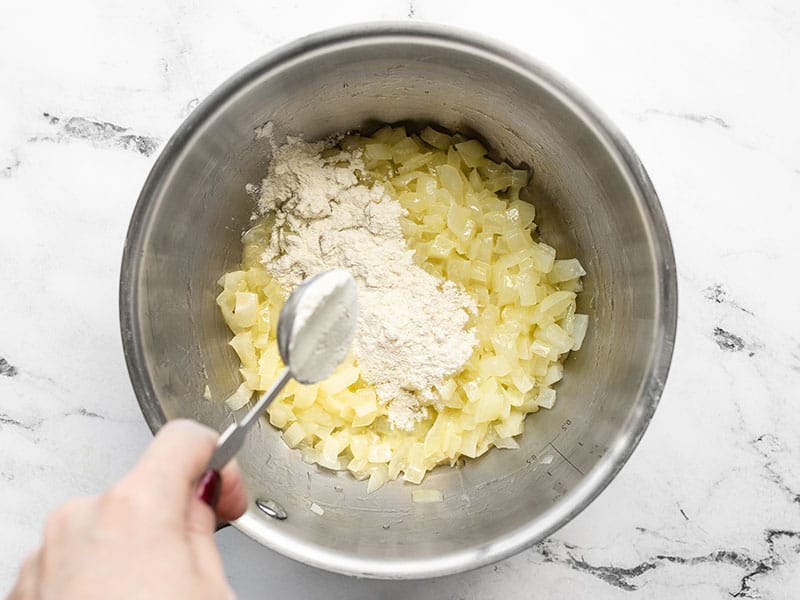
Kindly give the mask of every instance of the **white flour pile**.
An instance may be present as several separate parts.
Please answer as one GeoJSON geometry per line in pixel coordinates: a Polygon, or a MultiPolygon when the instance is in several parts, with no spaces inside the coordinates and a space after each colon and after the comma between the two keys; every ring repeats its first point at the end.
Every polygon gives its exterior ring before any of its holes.
{"type": "Polygon", "coordinates": [[[359,290],[359,316],[355,344],[356,357],[364,379],[375,386],[380,400],[388,405],[387,411],[393,427],[407,430],[427,415],[425,406],[437,403],[438,397],[434,388],[441,385],[446,377],[456,374],[470,357],[477,340],[474,330],[464,330],[469,314],[476,311],[475,303],[468,294],[452,282],[442,282],[415,264],[403,236],[399,219],[406,211],[378,185],[371,188],[358,183],[354,169],[365,169],[360,158],[344,151],[333,157],[321,158],[319,153],[332,145],[324,142],[310,144],[291,137],[284,146],[275,148],[267,176],[262,182],[259,203],[259,213],[275,212],[276,219],[268,248],[262,258],[264,265],[287,290],[291,290],[306,277],[327,269],[339,267],[349,270],[356,279],[359,290]]]}

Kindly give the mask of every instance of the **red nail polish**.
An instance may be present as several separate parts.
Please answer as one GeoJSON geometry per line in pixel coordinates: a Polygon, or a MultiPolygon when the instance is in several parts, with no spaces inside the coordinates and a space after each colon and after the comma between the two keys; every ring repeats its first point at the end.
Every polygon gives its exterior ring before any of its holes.
{"type": "Polygon", "coordinates": [[[204,502],[209,505],[212,509],[216,507],[221,491],[221,476],[219,472],[215,470],[207,470],[202,476],[199,481],[197,489],[197,497],[204,502]]]}

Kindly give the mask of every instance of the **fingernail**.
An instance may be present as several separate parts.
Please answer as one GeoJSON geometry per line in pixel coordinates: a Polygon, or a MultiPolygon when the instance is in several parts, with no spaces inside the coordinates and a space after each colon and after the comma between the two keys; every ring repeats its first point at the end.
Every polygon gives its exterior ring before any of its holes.
{"type": "Polygon", "coordinates": [[[199,481],[197,491],[197,497],[214,509],[219,499],[221,488],[221,476],[219,472],[215,470],[207,470],[202,476],[199,481]]]}

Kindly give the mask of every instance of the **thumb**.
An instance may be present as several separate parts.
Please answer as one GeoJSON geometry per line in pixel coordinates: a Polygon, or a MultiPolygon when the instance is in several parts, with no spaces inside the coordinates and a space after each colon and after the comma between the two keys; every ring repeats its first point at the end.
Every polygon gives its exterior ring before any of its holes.
{"type": "Polygon", "coordinates": [[[137,464],[127,477],[147,482],[150,488],[156,490],[161,499],[164,510],[183,514],[188,499],[193,495],[197,481],[205,469],[216,444],[217,434],[211,429],[191,420],[178,419],[169,422],[161,428],[137,464]]]}
{"type": "MultiPolygon", "coordinates": [[[[139,483],[146,482],[146,487],[158,495],[160,510],[175,518],[195,518],[196,513],[205,514],[209,529],[213,530],[213,509],[209,508],[197,498],[197,487],[216,446],[218,435],[214,430],[191,420],[178,419],[170,421],[160,430],[136,466],[126,477],[139,483]],[[198,509],[192,507],[193,503],[201,505],[198,509]]],[[[221,487],[216,494],[219,498],[217,516],[223,520],[231,520],[239,517],[246,510],[247,500],[241,472],[233,460],[221,472],[221,487]]]]}

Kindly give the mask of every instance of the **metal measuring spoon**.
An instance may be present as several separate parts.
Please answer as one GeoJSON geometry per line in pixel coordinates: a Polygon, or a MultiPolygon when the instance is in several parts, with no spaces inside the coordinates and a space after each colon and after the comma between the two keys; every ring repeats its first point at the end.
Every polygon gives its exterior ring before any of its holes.
{"type": "Polygon", "coordinates": [[[356,329],[357,313],[357,287],[352,275],[344,269],[333,269],[313,276],[306,280],[293,291],[282,307],[277,326],[277,340],[279,351],[285,367],[274,384],[265,392],[243,419],[230,425],[220,436],[206,472],[200,481],[201,497],[208,501],[203,492],[213,478],[219,479],[219,472],[237,453],[243,445],[248,431],[292,378],[303,384],[312,384],[327,378],[346,356],[356,329]]]}

